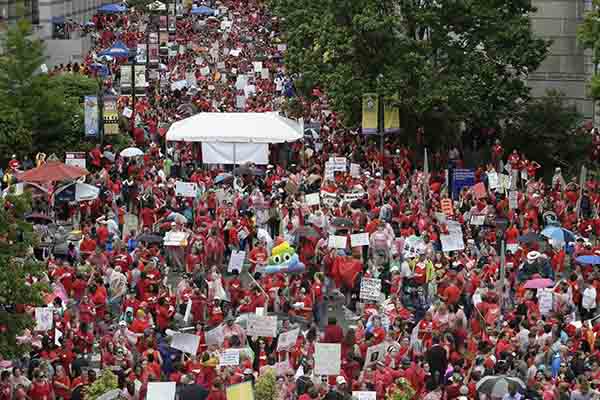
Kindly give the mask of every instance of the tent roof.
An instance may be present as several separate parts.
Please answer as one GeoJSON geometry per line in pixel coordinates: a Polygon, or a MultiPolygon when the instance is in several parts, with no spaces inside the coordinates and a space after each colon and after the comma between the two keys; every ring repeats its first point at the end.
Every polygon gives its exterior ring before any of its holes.
{"type": "Polygon", "coordinates": [[[116,57],[128,56],[130,51],[128,47],[121,41],[116,41],[111,47],[107,49],[100,52],[99,54],[100,56],[107,55],[111,56],[116,57]]]}
{"type": "Polygon", "coordinates": [[[202,5],[201,6],[195,7],[192,8],[191,12],[192,14],[203,15],[214,15],[215,11],[215,10],[209,7],[202,5]]]}
{"type": "Polygon", "coordinates": [[[46,183],[58,181],[63,181],[74,180],[88,174],[88,171],[85,169],[69,165],[56,161],[50,161],[37,168],[31,169],[17,175],[17,177],[20,181],[27,182],[46,183]]]}
{"type": "Polygon", "coordinates": [[[295,121],[281,116],[276,113],[200,113],[172,124],[167,133],[167,141],[199,142],[249,143],[274,143],[293,142],[303,137],[303,130],[301,125],[295,121]]]}

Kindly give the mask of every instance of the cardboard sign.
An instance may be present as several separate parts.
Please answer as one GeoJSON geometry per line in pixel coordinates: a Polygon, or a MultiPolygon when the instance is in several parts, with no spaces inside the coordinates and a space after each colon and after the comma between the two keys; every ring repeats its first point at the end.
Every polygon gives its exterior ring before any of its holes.
{"type": "Polygon", "coordinates": [[[313,193],[305,195],[305,204],[309,206],[316,206],[320,204],[320,197],[319,193],[313,193]]]}
{"type": "Polygon", "coordinates": [[[347,246],[347,237],[345,236],[335,236],[331,235],[328,239],[328,247],[330,248],[341,249],[345,249],[347,246]]]}
{"type": "Polygon", "coordinates": [[[53,314],[54,308],[50,307],[35,307],[35,318],[36,322],[35,331],[47,331],[52,329],[53,323],[53,314]]]}
{"type": "Polygon", "coordinates": [[[251,313],[248,317],[246,332],[248,336],[267,337],[277,337],[277,316],[258,316],[251,313]]]}
{"type": "Polygon", "coordinates": [[[350,238],[351,238],[351,247],[354,247],[369,246],[369,234],[367,233],[359,233],[357,234],[352,234],[350,238]]]}
{"type": "Polygon", "coordinates": [[[177,181],[176,183],[175,192],[176,196],[185,197],[190,197],[195,198],[197,193],[197,184],[193,182],[187,182],[177,181]]]}
{"type": "Polygon", "coordinates": [[[200,336],[195,335],[191,334],[181,333],[175,333],[172,337],[171,347],[175,349],[179,350],[183,352],[195,355],[197,352],[200,341],[200,336]]]}
{"type": "Polygon", "coordinates": [[[224,327],[225,326],[221,325],[209,331],[205,332],[205,341],[206,345],[210,346],[213,345],[219,345],[219,346],[223,344],[225,336],[224,333],[224,327]]]}
{"type": "Polygon", "coordinates": [[[339,375],[341,366],[341,345],[338,343],[315,343],[314,364],[314,375],[339,375]]]}
{"type": "Polygon", "coordinates": [[[243,266],[245,259],[245,255],[246,255],[245,251],[237,251],[233,250],[231,254],[228,266],[228,272],[230,273],[236,270],[240,273],[242,272],[243,266]]]}
{"type": "Polygon", "coordinates": [[[149,382],[147,385],[147,393],[146,400],[175,400],[176,382],[149,382]]]}
{"type": "Polygon", "coordinates": [[[362,278],[361,282],[360,293],[360,299],[378,301],[381,296],[381,279],[367,278],[362,278]]]}
{"type": "Polygon", "coordinates": [[[221,367],[232,366],[236,366],[240,364],[240,349],[228,349],[223,352],[219,354],[219,366],[221,367]]]}
{"type": "Polygon", "coordinates": [[[299,328],[282,333],[280,335],[278,341],[277,352],[287,350],[295,345],[299,334],[299,328]]]}

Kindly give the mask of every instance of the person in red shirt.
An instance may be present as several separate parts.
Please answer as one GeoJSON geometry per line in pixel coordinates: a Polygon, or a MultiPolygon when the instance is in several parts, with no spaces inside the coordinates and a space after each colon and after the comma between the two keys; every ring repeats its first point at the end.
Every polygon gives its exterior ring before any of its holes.
{"type": "Polygon", "coordinates": [[[157,324],[162,333],[169,327],[169,323],[175,312],[174,308],[168,304],[165,298],[161,297],[158,301],[158,307],[156,315],[157,315],[157,324]]]}
{"type": "Polygon", "coordinates": [[[53,392],[52,387],[48,380],[46,376],[41,370],[38,369],[33,372],[33,381],[29,391],[28,395],[31,400],[51,400],[53,397],[53,392]]]}
{"type": "Polygon", "coordinates": [[[329,317],[328,324],[324,331],[324,336],[323,343],[342,343],[344,336],[343,330],[337,323],[337,319],[333,316],[329,317]]]}
{"type": "Polygon", "coordinates": [[[248,260],[251,265],[250,271],[252,274],[255,270],[257,265],[260,267],[266,265],[268,257],[268,253],[265,247],[265,244],[263,240],[260,240],[256,246],[250,252],[248,256],[248,260]]]}
{"type": "Polygon", "coordinates": [[[63,367],[59,365],[56,368],[56,372],[54,378],[54,383],[53,383],[55,395],[65,400],[69,400],[71,397],[71,381],[69,377],[66,373],[63,367]]]}
{"type": "Polygon", "coordinates": [[[107,307],[107,289],[102,285],[91,284],[90,287],[91,299],[95,308],[96,312],[96,316],[98,320],[103,320],[106,313],[107,307]]]}

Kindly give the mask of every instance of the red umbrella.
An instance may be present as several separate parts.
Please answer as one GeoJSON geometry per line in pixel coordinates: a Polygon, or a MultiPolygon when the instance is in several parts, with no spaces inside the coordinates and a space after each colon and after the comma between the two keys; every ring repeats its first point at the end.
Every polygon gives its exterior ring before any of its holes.
{"type": "Polygon", "coordinates": [[[68,181],[77,179],[90,173],[85,169],[74,166],[68,165],[58,161],[50,161],[41,166],[24,172],[17,175],[18,181],[27,182],[31,182],[46,183],[58,181],[68,181]]]}
{"type": "Polygon", "coordinates": [[[539,278],[537,279],[532,279],[527,281],[524,286],[525,289],[540,289],[545,288],[552,287],[554,284],[553,280],[545,278],[539,278]]]}

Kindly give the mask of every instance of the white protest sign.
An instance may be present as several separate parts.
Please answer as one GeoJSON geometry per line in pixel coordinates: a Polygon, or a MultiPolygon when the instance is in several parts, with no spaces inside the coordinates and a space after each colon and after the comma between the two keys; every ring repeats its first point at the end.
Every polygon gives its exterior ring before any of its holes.
{"type": "Polygon", "coordinates": [[[256,62],[252,62],[253,66],[255,72],[260,73],[262,71],[263,67],[263,63],[260,61],[256,62]]]}
{"type": "Polygon", "coordinates": [[[447,221],[448,235],[440,235],[440,239],[442,246],[442,250],[445,252],[464,250],[465,247],[463,237],[462,229],[460,223],[453,221],[447,221]]]}
{"type": "Polygon", "coordinates": [[[261,79],[269,79],[270,76],[269,71],[268,69],[262,69],[260,73],[261,75],[261,79]]]}
{"type": "Polygon", "coordinates": [[[476,226],[480,226],[484,224],[485,222],[485,215],[472,215],[471,217],[470,224],[476,226]]]}
{"type": "Polygon", "coordinates": [[[240,361],[240,349],[229,349],[219,354],[219,367],[231,366],[235,366],[239,365],[240,361]]]}
{"type": "Polygon", "coordinates": [[[360,233],[356,234],[352,234],[351,237],[351,247],[354,247],[369,246],[369,234],[367,233],[360,233]]]}
{"type": "Polygon", "coordinates": [[[205,339],[206,345],[221,345],[224,341],[225,336],[224,333],[224,327],[225,326],[221,325],[209,331],[205,332],[205,339]]]}
{"type": "Polygon", "coordinates": [[[207,65],[206,67],[201,68],[200,72],[202,76],[206,76],[210,74],[210,69],[207,65]]]}
{"type": "Polygon", "coordinates": [[[333,164],[329,162],[325,162],[325,165],[324,178],[329,180],[333,180],[335,176],[334,172],[335,174],[334,166],[333,164]]]}
{"type": "Polygon", "coordinates": [[[504,190],[509,190],[511,185],[511,178],[509,175],[501,174],[499,176],[499,187],[503,189],[504,190]]]}
{"type": "Polygon", "coordinates": [[[238,96],[236,96],[236,108],[239,109],[244,109],[246,105],[246,97],[242,95],[238,96]]]}
{"type": "Polygon", "coordinates": [[[202,65],[204,61],[205,60],[201,57],[197,57],[195,60],[195,64],[198,65],[202,65]]]}
{"type": "Polygon", "coordinates": [[[329,163],[333,166],[333,170],[337,172],[346,172],[347,166],[347,159],[344,157],[330,157],[329,159],[329,163]]]}
{"type": "Polygon", "coordinates": [[[374,391],[353,391],[352,393],[352,397],[354,397],[358,400],[376,400],[376,392],[374,391]]]}
{"type": "Polygon", "coordinates": [[[282,333],[279,336],[277,348],[277,352],[287,350],[295,345],[297,338],[299,334],[299,328],[282,333]]]}
{"type": "Polygon", "coordinates": [[[123,110],[123,116],[127,118],[131,118],[131,117],[133,113],[132,109],[125,107],[123,110]]]}
{"type": "Polygon", "coordinates": [[[334,204],[338,202],[338,196],[334,193],[330,193],[325,191],[321,191],[320,194],[322,204],[323,204],[327,206],[331,206],[336,205],[334,204]]]}
{"type": "Polygon", "coordinates": [[[351,202],[362,199],[364,195],[364,192],[354,192],[350,193],[344,193],[343,197],[345,202],[351,202]]]}
{"type": "Polygon", "coordinates": [[[345,236],[338,236],[330,235],[328,239],[328,247],[330,248],[341,249],[345,249],[347,245],[347,237],[345,236]]]}
{"type": "Polygon", "coordinates": [[[60,346],[62,345],[60,341],[60,340],[63,336],[63,334],[60,330],[56,329],[55,328],[55,333],[54,342],[56,346],[60,346]]]}
{"type": "Polygon", "coordinates": [[[187,182],[177,181],[176,184],[175,188],[175,192],[176,196],[187,197],[196,197],[197,191],[197,184],[193,182],[187,182]]]}
{"type": "Polygon", "coordinates": [[[236,270],[241,273],[243,266],[245,258],[245,251],[237,251],[233,250],[231,254],[230,261],[229,259],[228,272],[230,273],[236,270]]]}
{"type": "Polygon", "coordinates": [[[517,209],[518,207],[518,192],[513,190],[509,192],[508,200],[509,202],[509,209],[517,209]]]}
{"type": "Polygon", "coordinates": [[[174,231],[170,231],[165,234],[163,241],[164,246],[179,246],[184,247],[188,244],[187,240],[190,234],[186,232],[174,231]]]}
{"type": "Polygon", "coordinates": [[[514,243],[510,244],[507,244],[506,247],[507,251],[509,251],[514,254],[515,253],[518,251],[519,245],[518,243],[514,243]]]}
{"type": "Polygon", "coordinates": [[[147,387],[147,391],[146,400],[175,400],[176,382],[148,382],[147,387]]]}
{"type": "Polygon", "coordinates": [[[489,172],[491,173],[487,173],[488,181],[489,188],[493,190],[494,189],[498,188],[499,184],[499,180],[498,175],[496,172],[489,172]]]}
{"type": "Polygon", "coordinates": [[[338,343],[315,343],[314,364],[314,375],[339,375],[341,366],[341,345],[338,343]]]}
{"type": "Polygon", "coordinates": [[[277,316],[258,316],[251,313],[248,317],[246,332],[248,336],[271,337],[276,337],[277,333],[277,316]]]}
{"type": "Polygon", "coordinates": [[[195,335],[191,334],[181,333],[175,333],[172,337],[171,347],[175,349],[179,350],[183,352],[195,355],[197,352],[200,341],[200,336],[195,335]]]}
{"type": "Polygon", "coordinates": [[[53,325],[53,308],[49,307],[36,307],[35,310],[35,316],[36,324],[35,331],[47,331],[51,329],[53,325]]]}
{"type": "Polygon", "coordinates": [[[372,364],[376,363],[377,361],[384,360],[387,353],[388,343],[381,343],[381,344],[373,346],[368,347],[365,360],[365,367],[372,364]]]}
{"type": "Polygon", "coordinates": [[[370,300],[379,301],[381,294],[381,279],[367,278],[362,278],[361,282],[360,291],[360,299],[366,300],[370,300]]]}
{"type": "Polygon", "coordinates": [[[553,308],[553,293],[552,289],[537,289],[537,295],[540,313],[543,315],[547,315],[553,308]]]}
{"type": "Polygon", "coordinates": [[[350,166],[350,173],[353,178],[358,178],[360,175],[360,165],[355,163],[351,163],[350,166]]]}
{"type": "Polygon", "coordinates": [[[305,195],[305,204],[309,206],[315,206],[320,204],[320,197],[319,193],[313,193],[305,195]]]}

